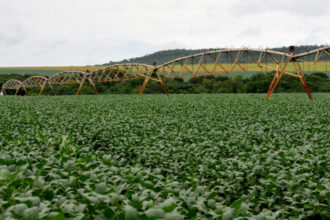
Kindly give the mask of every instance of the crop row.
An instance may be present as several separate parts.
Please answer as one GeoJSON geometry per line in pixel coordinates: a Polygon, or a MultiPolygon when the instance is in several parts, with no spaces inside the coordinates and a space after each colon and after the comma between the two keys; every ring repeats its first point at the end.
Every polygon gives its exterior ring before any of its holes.
{"type": "Polygon", "coordinates": [[[31,219],[67,218],[82,219],[155,219],[159,218],[172,219],[229,219],[236,218],[249,219],[326,218],[330,218],[330,160],[330,111],[330,94],[315,94],[314,101],[306,102],[305,94],[274,94],[273,99],[266,101],[263,95],[174,95],[167,97],[160,95],[146,95],[137,99],[135,95],[36,97],[1,97],[0,124],[0,219],[20,218],[31,219]]]}

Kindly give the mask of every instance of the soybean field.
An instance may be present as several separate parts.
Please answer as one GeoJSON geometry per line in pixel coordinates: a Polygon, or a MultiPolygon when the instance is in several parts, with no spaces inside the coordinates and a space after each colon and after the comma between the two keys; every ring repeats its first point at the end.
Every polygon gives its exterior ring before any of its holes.
{"type": "Polygon", "coordinates": [[[261,94],[209,94],[187,95],[144,95],[140,97],[134,95],[62,96],[0,97],[0,219],[235,219],[302,219],[307,218],[330,219],[330,93],[314,94],[311,102],[305,94],[294,94],[276,93],[268,100],[261,94]]]}

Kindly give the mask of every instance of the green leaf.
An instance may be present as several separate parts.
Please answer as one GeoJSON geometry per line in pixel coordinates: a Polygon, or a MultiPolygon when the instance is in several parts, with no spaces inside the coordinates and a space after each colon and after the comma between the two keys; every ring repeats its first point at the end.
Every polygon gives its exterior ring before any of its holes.
{"type": "Polygon", "coordinates": [[[5,180],[9,180],[11,176],[11,172],[9,170],[5,169],[1,169],[0,174],[0,178],[5,180]]]}
{"type": "Polygon", "coordinates": [[[28,207],[27,205],[23,203],[24,204],[18,204],[13,207],[13,210],[16,215],[18,215],[22,216],[25,209],[29,208],[28,207]]]}
{"type": "Polygon", "coordinates": [[[152,209],[148,209],[145,213],[149,218],[160,218],[164,217],[165,213],[162,209],[158,208],[150,208],[152,209]]]}
{"type": "Polygon", "coordinates": [[[38,217],[39,211],[37,207],[31,207],[33,208],[28,208],[23,211],[23,219],[28,220],[33,220],[38,219],[38,217]]]}
{"type": "Polygon", "coordinates": [[[51,220],[65,220],[65,217],[63,213],[58,213],[58,214],[52,217],[51,220]]]}
{"type": "Polygon", "coordinates": [[[226,209],[224,213],[222,215],[222,219],[225,220],[230,220],[234,218],[233,211],[233,210],[229,208],[227,209],[226,209]]]}
{"type": "Polygon", "coordinates": [[[103,194],[107,192],[107,187],[106,183],[98,183],[100,184],[96,184],[95,187],[95,191],[100,194],[103,194]]]}
{"type": "Polygon", "coordinates": [[[115,213],[114,212],[111,208],[107,207],[103,212],[104,216],[109,219],[113,218],[113,217],[115,213]]]}
{"type": "Polygon", "coordinates": [[[173,212],[169,213],[166,213],[164,218],[167,220],[183,220],[184,218],[184,216],[177,212],[173,212]]]}
{"type": "Polygon", "coordinates": [[[175,200],[172,198],[168,198],[168,199],[164,201],[164,202],[159,205],[165,212],[171,212],[177,207],[175,203],[175,200]]]}
{"type": "Polygon", "coordinates": [[[240,205],[244,202],[241,200],[235,200],[237,201],[233,202],[231,206],[235,209],[237,210],[242,206],[240,205]]]}
{"type": "Polygon", "coordinates": [[[124,208],[125,212],[125,219],[132,220],[139,219],[138,217],[138,213],[136,209],[130,206],[127,206],[124,208]]]}

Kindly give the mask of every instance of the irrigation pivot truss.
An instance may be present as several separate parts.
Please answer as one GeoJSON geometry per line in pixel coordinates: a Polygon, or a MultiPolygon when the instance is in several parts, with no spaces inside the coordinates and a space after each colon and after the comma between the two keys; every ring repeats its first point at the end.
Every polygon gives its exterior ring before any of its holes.
{"type": "Polygon", "coordinates": [[[160,75],[156,70],[155,66],[145,64],[137,63],[126,63],[122,64],[116,64],[102,68],[93,72],[89,74],[88,79],[93,82],[98,83],[114,82],[123,81],[134,79],[141,77],[149,80],[145,81],[140,91],[139,95],[141,95],[145,86],[150,79],[161,83],[164,92],[168,95],[166,87],[160,75]],[[157,77],[152,76],[155,74],[157,77]]]}
{"type": "Polygon", "coordinates": [[[162,77],[168,77],[172,78],[177,77],[181,78],[190,77],[201,77],[211,75],[226,74],[238,72],[257,71],[274,71],[274,76],[268,90],[266,97],[268,99],[284,74],[298,78],[304,87],[309,98],[313,99],[304,75],[306,71],[305,65],[321,63],[327,68],[330,54],[330,46],[325,46],[314,50],[303,52],[298,54],[294,54],[294,47],[290,47],[290,53],[286,53],[267,49],[252,49],[248,48],[232,49],[224,49],[195,54],[175,59],[167,62],[158,66],[154,62],[154,66],[140,63],[132,63],[116,64],[104,67],[92,72],[72,71],[66,71],[58,73],[48,79],[41,76],[33,76],[22,82],[12,79],[3,84],[2,88],[3,94],[7,90],[12,89],[16,90],[15,95],[21,87],[27,92],[26,88],[40,87],[40,95],[48,83],[55,95],[54,85],[59,85],[80,84],[76,94],[77,96],[86,80],[92,85],[96,93],[98,93],[95,84],[102,83],[124,81],[143,77],[144,81],[139,93],[139,97],[143,92],[150,79],[160,83],[165,93],[169,95],[162,77]]]}
{"type": "Polygon", "coordinates": [[[56,94],[54,88],[55,85],[66,85],[77,84],[80,86],[79,87],[76,93],[78,95],[86,79],[87,79],[92,86],[96,93],[98,94],[98,92],[93,81],[91,81],[88,77],[88,73],[81,71],[65,71],[56,74],[50,77],[48,81],[48,85],[50,86],[52,91],[54,95],[56,94]]]}
{"type": "MultiPolygon", "coordinates": [[[[284,74],[287,75],[299,78],[307,93],[309,98],[312,99],[301,65],[309,61],[304,58],[314,56],[312,60],[313,64],[320,62],[320,56],[326,56],[326,66],[328,62],[330,47],[326,46],[321,48],[295,55],[293,52],[287,53],[264,49],[263,50],[257,49],[242,48],[240,49],[227,49],[211,51],[178,58],[165,63],[156,68],[158,73],[162,76],[183,78],[186,77],[196,77],[220,74],[227,74],[237,72],[245,72],[251,69],[259,69],[259,71],[275,71],[274,77],[269,87],[266,97],[268,99],[274,90],[279,81],[284,74]]],[[[148,81],[147,77],[144,81],[148,81]]]]}
{"type": "Polygon", "coordinates": [[[139,76],[143,77],[147,77],[147,75],[149,72],[154,70],[154,67],[146,64],[134,63],[126,63],[122,64],[116,64],[109,66],[105,67],[90,73],[89,76],[90,80],[94,82],[107,82],[122,81],[139,78],[139,76]]]}
{"type": "Polygon", "coordinates": [[[41,95],[47,83],[48,79],[48,78],[41,76],[32,76],[23,81],[21,86],[25,91],[28,95],[27,88],[40,88],[39,95],[41,95]]]}
{"type": "Polygon", "coordinates": [[[39,94],[40,96],[42,92],[45,87],[48,80],[48,78],[41,76],[31,76],[22,82],[18,80],[14,79],[11,79],[6,82],[2,85],[2,90],[1,90],[3,94],[6,94],[6,90],[16,90],[15,92],[15,96],[22,87],[27,95],[28,94],[27,89],[28,88],[40,88],[39,94]]]}
{"type": "Polygon", "coordinates": [[[7,81],[2,85],[1,93],[4,94],[6,94],[6,90],[17,90],[15,91],[15,95],[17,94],[21,86],[22,82],[18,80],[14,79],[11,79],[7,81]]]}

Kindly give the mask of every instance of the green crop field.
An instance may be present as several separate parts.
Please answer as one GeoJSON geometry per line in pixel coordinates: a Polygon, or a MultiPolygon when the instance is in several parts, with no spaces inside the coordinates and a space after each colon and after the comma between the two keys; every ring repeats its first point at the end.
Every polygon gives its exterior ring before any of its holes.
{"type": "MultiPolygon", "coordinates": [[[[221,65],[226,69],[229,70],[233,68],[233,71],[238,72],[242,72],[242,66],[247,72],[251,72],[266,71],[266,68],[261,68],[254,63],[240,64],[240,66],[229,63],[227,65],[226,63],[221,65]]],[[[315,64],[312,62],[306,62],[304,63],[299,63],[303,71],[309,72],[322,71],[320,72],[328,71],[330,70],[330,66],[325,62],[319,62],[315,64]]],[[[293,64],[289,63],[286,68],[286,71],[294,72],[296,71],[293,64]]],[[[276,64],[274,63],[262,63],[265,65],[270,68],[276,68],[276,64]]],[[[173,69],[174,71],[178,72],[182,69],[182,65],[175,65],[173,69]]],[[[193,65],[188,65],[189,69],[197,69],[198,65],[199,64],[191,64],[193,65]]],[[[210,70],[211,70],[214,65],[215,64],[206,64],[205,67],[210,70]]],[[[218,71],[223,71],[223,70],[220,66],[216,66],[215,70],[218,71]]],[[[200,71],[204,71],[203,68],[199,68],[200,71]]],[[[165,69],[166,71],[169,69],[165,69]]],[[[280,66],[283,67],[283,65],[280,66]]]]}
{"type": "Polygon", "coordinates": [[[19,75],[31,74],[45,76],[51,76],[61,71],[55,70],[49,70],[31,69],[22,69],[4,68],[0,68],[0,74],[21,74],[19,75]]]}
{"type": "Polygon", "coordinates": [[[206,219],[214,218],[219,219],[298,219],[330,219],[330,93],[314,94],[311,102],[305,94],[282,94],[275,94],[267,101],[264,94],[169,95],[144,95],[140,97],[133,95],[66,96],[0,97],[0,219],[206,219]]]}
{"type": "MultiPolygon", "coordinates": [[[[235,65],[230,63],[226,64],[222,64],[223,68],[231,71],[227,75],[221,67],[217,65],[214,70],[215,71],[223,75],[231,77],[235,76],[240,75],[244,78],[250,77],[258,73],[264,73],[272,71],[275,71],[271,69],[276,69],[276,64],[272,63],[267,64],[263,63],[270,69],[261,68],[254,63],[249,63],[245,64],[235,65]]],[[[300,67],[305,74],[308,74],[314,72],[322,72],[327,73],[330,77],[330,66],[325,62],[319,62],[315,64],[312,62],[306,62],[304,63],[300,63],[300,67]]],[[[205,74],[206,72],[204,68],[198,68],[198,64],[187,65],[189,70],[197,71],[197,74],[205,74]]],[[[171,73],[171,76],[179,76],[182,70],[183,66],[178,64],[173,66],[173,73],[171,73]]],[[[295,73],[296,71],[293,64],[289,63],[286,68],[286,72],[295,73]]],[[[189,78],[192,76],[192,72],[184,68],[183,76],[189,78]]],[[[204,67],[209,71],[213,70],[214,64],[204,64],[204,67]]],[[[166,75],[171,68],[167,67],[169,68],[165,68],[163,74],[166,75]]]]}
{"type": "MultiPolygon", "coordinates": [[[[0,74],[8,74],[12,73],[21,74],[33,74],[46,76],[50,76],[62,71],[86,71],[87,69],[90,71],[94,71],[98,69],[103,68],[103,66],[51,66],[49,67],[0,67],[0,74]]],[[[266,72],[266,68],[261,68],[252,63],[242,64],[240,68],[240,66],[231,64],[222,64],[225,69],[230,70],[233,67],[232,74],[225,74],[232,77],[233,76],[240,75],[244,77],[249,77],[259,72],[266,72]],[[242,67],[246,69],[246,71],[242,71],[241,67],[242,67]]],[[[305,73],[318,72],[326,72],[330,77],[330,66],[325,62],[319,62],[315,64],[312,62],[307,62],[303,63],[300,63],[302,69],[305,73]]],[[[178,76],[182,68],[182,65],[175,65],[173,69],[175,73],[172,73],[173,76],[178,76]]],[[[286,71],[292,72],[296,72],[296,71],[292,63],[289,63],[287,67],[286,71]]],[[[189,69],[196,70],[198,66],[197,64],[188,65],[189,69]]],[[[206,64],[205,66],[208,70],[212,70],[213,64],[206,64]]],[[[222,68],[217,65],[214,71],[223,72],[222,68]]],[[[276,68],[275,63],[270,63],[266,65],[272,68],[276,68]]],[[[184,76],[191,77],[192,73],[184,73],[184,76]]],[[[198,72],[205,73],[205,69],[200,68],[198,72]]],[[[165,75],[168,70],[166,67],[165,71],[165,75]]]]}
{"type": "Polygon", "coordinates": [[[102,67],[96,66],[55,66],[53,67],[0,67],[0,74],[10,74],[12,73],[25,75],[23,74],[33,74],[45,76],[51,76],[59,72],[64,71],[85,71],[88,69],[89,71],[93,71],[98,69],[102,67]]]}

